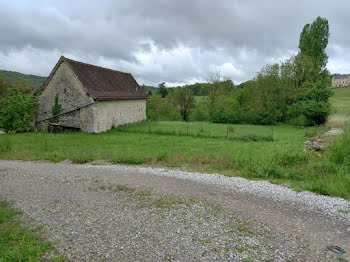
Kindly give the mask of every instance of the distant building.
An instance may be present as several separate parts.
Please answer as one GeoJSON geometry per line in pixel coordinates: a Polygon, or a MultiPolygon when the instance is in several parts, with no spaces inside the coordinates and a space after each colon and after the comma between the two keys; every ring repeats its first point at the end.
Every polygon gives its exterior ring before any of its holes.
{"type": "Polygon", "coordinates": [[[103,132],[120,125],[130,123],[141,121],[146,119],[146,101],[148,96],[139,86],[131,74],[104,68],[68,59],[62,56],[52,71],[46,82],[38,93],[38,98],[39,106],[36,123],[39,129],[47,128],[52,118],[52,107],[54,104],[56,94],[59,94],[59,102],[62,106],[61,113],[59,117],[59,125],[63,127],[70,127],[91,133],[98,133],[103,132]]]}
{"type": "Polygon", "coordinates": [[[332,77],[332,85],[333,89],[335,87],[341,87],[350,86],[350,74],[345,74],[343,75],[336,75],[332,77]]]}

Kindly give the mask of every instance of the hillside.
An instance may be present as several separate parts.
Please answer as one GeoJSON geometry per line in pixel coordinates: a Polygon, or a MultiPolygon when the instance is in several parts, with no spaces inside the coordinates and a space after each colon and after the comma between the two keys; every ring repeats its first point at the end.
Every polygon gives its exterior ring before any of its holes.
{"type": "Polygon", "coordinates": [[[350,121],[350,89],[349,87],[345,87],[343,88],[336,88],[331,90],[335,93],[334,94],[330,99],[333,109],[333,113],[331,117],[333,119],[342,122],[346,122],[350,121]]]}
{"type": "Polygon", "coordinates": [[[23,74],[18,72],[10,71],[0,70],[0,76],[2,76],[5,80],[5,81],[14,83],[15,82],[26,82],[30,85],[36,88],[42,87],[41,86],[46,79],[46,77],[43,77],[35,75],[31,75],[23,74]]]}

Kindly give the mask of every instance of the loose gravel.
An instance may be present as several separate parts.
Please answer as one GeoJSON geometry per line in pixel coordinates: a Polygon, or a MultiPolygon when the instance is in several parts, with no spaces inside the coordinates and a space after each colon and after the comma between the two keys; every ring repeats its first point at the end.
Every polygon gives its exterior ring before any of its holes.
{"type": "Polygon", "coordinates": [[[39,162],[5,161],[0,160],[0,199],[14,201],[16,207],[24,211],[26,217],[36,224],[44,226],[46,237],[54,243],[58,252],[72,261],[305,261],[338,261],[340,257],[315,244],[318,240],[317,232],[328,228],[305,229],[308,237],[272,227],[258,219],[262,214],[248,206],[246,211],[252,216],[243,215],[243,210],[224,207],[216,197],[223,196],[234,202],[240,202],[240,197],[253,196],[247,199],[247,203],[259,200],[258,204],[272,210],[266,210],[274,216],[275,206],[285,206],[287,213],[295,207],[299,210],[287,216],[309,219],[316,225],[326,216],[333,222],[342,224],[334,228],[334,239],[344,240],[344,249],[349,246],[350,230],[348,239],[336,231],[344,225],[349,226],[349,202],[338,198],[319,196],[305,192],[297,193],[289,189],[264,182],[250,181],[240,178],[232,178],[215,175],[190,173],[160,168],[151,168],[114,165],[110,166],[78,165],[67,163],[56,164],[39,162]],[[189,187],[193,198],[178,196],[189,187]],[[214,195],[207,194],[204,188],[215,188],[214,195]]]}
{"type": "Polygon", "coordinates": [[[179,170],[171,170],[164,168],[137,167],[131,166],[118,165],[100,166],[86,165],[85,168],[96,169],[105,169],[112,170],[116,172],[136,172],[146,174],[152,174],[158,176],[162,176],[173,177],[185,180],[189,180],[210,185],[215,185],[232,192],[237,192],[248,193],[263,198],[296,206],[302,210],[313,211],[336,217],[340,217],[348,219],[350,223],[350,202],[341,198],[318,195],[308,191],[298,192],[288,188],[272,184],[266,181],[253,181],[237,177],[228,177],[217,174],[207,174],[178,171],[179,170]],[[339,212],[339,210],[348,210],[349,214],[344,214],[344,212],[339,212]]]}

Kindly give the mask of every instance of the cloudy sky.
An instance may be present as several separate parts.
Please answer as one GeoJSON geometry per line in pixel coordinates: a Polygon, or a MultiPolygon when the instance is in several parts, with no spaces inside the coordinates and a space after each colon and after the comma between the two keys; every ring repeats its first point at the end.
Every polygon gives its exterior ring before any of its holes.
{"type": "Polygon", "coordinates": [[[299,35],[304,25],[311,22],[318,16],[328,18],[330,26],[330,38],[327,52],[329,56],[328,69],[333,73],[350,73],[350,35],[348,34],[350,22],[350,0],[344,0],[214,0],[129,0],[125,1],[103,0],[96,1],[78,0],[43,1],[37,0],[0,0],[0,69],[47,76],[61,55],[77,60],[131,73],[140,84],[156,85],[165,81],[167,86],[208,80],[210,75],[218,71],[223,75],[229,77],[237,84],[252,78],[263,65],[280,61],[297,52],[299,35]]]}

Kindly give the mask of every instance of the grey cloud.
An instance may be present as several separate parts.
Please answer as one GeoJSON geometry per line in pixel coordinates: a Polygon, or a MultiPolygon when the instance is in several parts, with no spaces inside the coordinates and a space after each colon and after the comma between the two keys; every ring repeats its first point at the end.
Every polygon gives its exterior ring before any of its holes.
{"type": "Polygon", "coordinates": [[[246,0],[226,1],[196,0],[188,1],[154,0],[114,1],[110,0],[90,1],[24,1],[19,0],[0,3],[0,64],[0,69],[20,69],[27,73],[47,74],[54,65],[48,63],[58,59],[59,53],[84,61],[129,71],[134,74],[139,82],[154,84],[164,81],[171,83],[184,83],[199,80],[204,82],[214,68],[224,69],[235,82],[241,82],[252,78],[262,65],[277,62],[297,52],[299,34],[304,24],[312,22],[319,15],[327,18],[330,23],[331,36],[328,50],[331,70],[350,71],[349,64],[342,59],[340,50],[345,50],[350,43],[350,38],[347,33],[350,18],[347,11],[350,6],[347,0],[341,0],[336,2],[313,0],[280,1],[276,0],[261,1],[246,0]],[[30,58],[41,59],[39,64],[18,65],[25,62],[30,58]]]}

